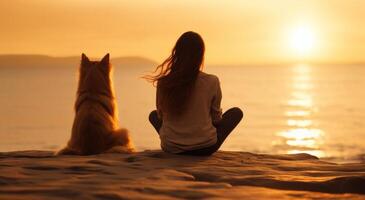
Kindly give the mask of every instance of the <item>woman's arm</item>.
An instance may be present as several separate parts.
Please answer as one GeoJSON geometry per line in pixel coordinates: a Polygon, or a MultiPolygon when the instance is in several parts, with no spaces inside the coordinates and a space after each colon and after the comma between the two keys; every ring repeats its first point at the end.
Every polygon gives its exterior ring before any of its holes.
{"type": "Polygon", "coordinates": [[[211,113],[212,121],[214,125],[218,125],[222,118],[222,111],[221,106],[222,94],[219,80],[220,79],[216,78],[215,85],[215,93],[212,100],[211,113]]]}

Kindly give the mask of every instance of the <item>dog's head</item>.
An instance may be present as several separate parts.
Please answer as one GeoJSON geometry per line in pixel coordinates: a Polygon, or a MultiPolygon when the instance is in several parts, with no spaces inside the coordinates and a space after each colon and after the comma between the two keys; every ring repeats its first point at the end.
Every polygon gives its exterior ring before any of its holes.
{"type": "Polygon", "coordinates": [[[79,94],[86,93],[100,94],[102,95],[113,96],[112,86],[111,81],[111,73],[112,67],[109,61],[109,54],[107,54],[103,57],[101,61],[90,61],[88,57],[83,53],[81,59],[81,64],[79,72],[79,81],[78,92],[79,94]]]}

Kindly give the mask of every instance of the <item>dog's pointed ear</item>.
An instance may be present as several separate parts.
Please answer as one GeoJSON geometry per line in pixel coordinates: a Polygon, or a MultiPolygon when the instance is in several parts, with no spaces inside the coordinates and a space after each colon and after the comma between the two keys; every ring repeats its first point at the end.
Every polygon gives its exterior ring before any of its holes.
{"type": "Polygon", "coordinates": [[[102,59],[100,62],[102,65],[109,65],[110,58],[110,54],[108,52],[102,59]]]}
{"type": "Polygon", "coordinates": [[[83,64],[88,63],[91,61],[89,59],[83,52],[81,58],[81,63],[83,64]]]}

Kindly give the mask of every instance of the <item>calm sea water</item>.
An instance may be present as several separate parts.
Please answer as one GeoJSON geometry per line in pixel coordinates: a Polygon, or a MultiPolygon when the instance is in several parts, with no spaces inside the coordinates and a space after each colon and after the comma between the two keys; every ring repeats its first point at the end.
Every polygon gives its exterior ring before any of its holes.
{"type": "MultiPolygon", "coordinates": [[[[364,160],[365,140],[365,66],[326,66],[295,65],[291,66],[209,66],[205,68],[206,72],[215,74],[220,77],[223,94],[223,100],[222,105],[224,110],[234,106],[242,108],[245,114],[244,119],[229,137],[221,148],[225,150],[234,150],[264,153],[298,153],[303,152],[329,159],[334,159],[340,161],[364,160]]],[[[73,109],[77,80],[77,68],[4,68],[0,69],[0,151],[8,151],[34,149],[54,150],[63,147],[69,138],[74,114],[73,109]]],[[[146,73],[146,68],[139,67],[121,68],[116,67],[114,71],[114,82],[118,101],[120,121],[121,125],[130,129],[137,150],[154,149],[159,148],[159,138],[147,120],[149,112],[154,109],[155,89],[148,83],[139,77],[146,73]]]]}

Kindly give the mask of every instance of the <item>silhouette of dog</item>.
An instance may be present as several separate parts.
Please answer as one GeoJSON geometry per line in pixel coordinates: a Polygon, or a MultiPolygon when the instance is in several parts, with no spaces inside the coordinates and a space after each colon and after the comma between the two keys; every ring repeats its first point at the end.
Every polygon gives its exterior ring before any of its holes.
{"type": "Polygon", "coordinates": [[[99,62],[95,61],[90,61],[88,57],[84,54],[82,54],[81,64],[79,72],[79,81],[77,93],[77,99],[75,105],[75,118],[73,124],[71,137],[66,147],[56,153],[58,155],[66,154],[73,155],[88,155],[97,154],[105,152],[130,153],[134,151],[130,136],[127,129],[119,129],[116,104],[114,91],[111,77],[112,71],[112,67],[109,61],[109,54],[105,55],[103,59],[99,62]]]}

